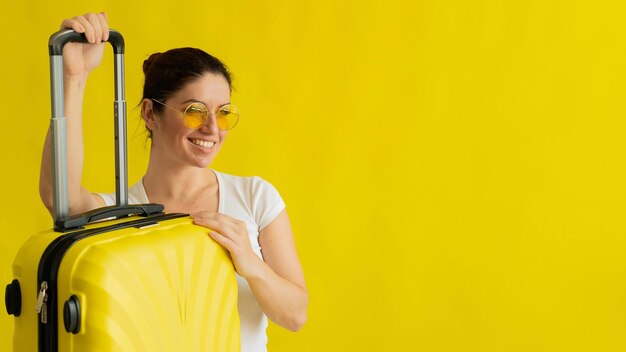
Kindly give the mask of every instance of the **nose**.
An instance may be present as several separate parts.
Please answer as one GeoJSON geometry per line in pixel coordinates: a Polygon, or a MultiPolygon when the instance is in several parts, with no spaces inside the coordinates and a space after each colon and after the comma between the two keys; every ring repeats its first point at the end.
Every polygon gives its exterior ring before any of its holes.
{"type": "Polygon", "coordinates": [[[218,116],[214,113],[209,112],[206,121],[199,129],[202,132],[210,134],[218,134],[219,130],[216,117],[218,116]]]}

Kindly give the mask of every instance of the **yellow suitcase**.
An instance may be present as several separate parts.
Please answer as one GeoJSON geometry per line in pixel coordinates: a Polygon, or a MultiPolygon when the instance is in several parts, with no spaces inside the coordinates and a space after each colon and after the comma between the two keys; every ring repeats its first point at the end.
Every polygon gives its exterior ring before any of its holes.
{"type": "Polygon", "coordinates": [[[116,91],[116,181],[117,205],[99,209],[73,217],[67,217],[67,187],[62,98],[54,95],[62,93],[62,46],[69,41],[84,41],[83,36],[71,31],[61,31],[50,37],[51,72],[53,97],[54,229],[35,234],[20,249],[13,263],[14,280],[5,289],[5,304],[8,313],[14,315],[13,351],[240,351],[239,320],[237,309],[237,285],[233,265],[227,252],[207,236],[207,229],[192,224],[191,218],[184,214],[164,214],[159,204],[127,205],[125,126],[125,106],[123,94],[123,37],[111,29],[110,39],[115,51],[116,91]]]}

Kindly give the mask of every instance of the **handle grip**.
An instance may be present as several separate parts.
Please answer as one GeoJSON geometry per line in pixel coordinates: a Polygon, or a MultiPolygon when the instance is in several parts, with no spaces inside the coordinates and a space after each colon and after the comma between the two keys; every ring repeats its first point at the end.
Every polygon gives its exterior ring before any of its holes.
{"type": "MultiPolygon", "coordinates": [[[[70,42],[88,43],[86,36],[82,33],[78,33],[70,29],[62,30],[55,33],[49,38],[49,55],[62,55],[64,45],[70,42]]],[[[124,54],[124,49],[125,45],[123,37],[118,31],[111,29],[109,32],[109,37],[107,41],[113,46],[114,54],[124,54]]]]}
{"type": "Polygon", "coordinates": [[[160,204],[148,203],[150,204],[137,204],[122,206],[109,206],[96,209],[64,219],[61,219],[55,222],[55,230],[61,232],[76,229],[93,222],[104,219],[115,217],[117,218],[132,215],[149,216],[163,213],[164,206],[160,204]]]}

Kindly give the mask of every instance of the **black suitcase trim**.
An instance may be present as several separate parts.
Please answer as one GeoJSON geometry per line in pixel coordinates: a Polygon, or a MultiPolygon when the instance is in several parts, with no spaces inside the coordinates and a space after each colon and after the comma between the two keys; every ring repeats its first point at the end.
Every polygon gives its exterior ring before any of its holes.
{"type": "Polygon", "coordinates": [[[45,250],[40,260],[38,268],[37,289],[38,296],[42,282],[46,281],[48,286],[47,293],[47,301],[46,313],[42,312],[42,314],[47,314],[47,323],[42,323],[41,315],[38,320],[38,343],[40,352],[58,352],[58,333],[59,333],[57,317],[57,285],[58,271],[64,256],[71,247],[77,242],[83,239],[96,235],[132,227],[143,227],[155,224],[159,222],[188,216],[188,214],[174,213],[151,216],[136,220],[93,229],[83,230],[70,233],[61,236],[52,241],[45,250]]]}

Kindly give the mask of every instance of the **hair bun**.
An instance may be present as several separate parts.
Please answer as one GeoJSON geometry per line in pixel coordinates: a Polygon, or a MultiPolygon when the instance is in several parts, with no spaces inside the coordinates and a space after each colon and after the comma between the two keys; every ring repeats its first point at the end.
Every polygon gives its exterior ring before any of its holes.
{"type": "Polygon", "coordinates": [[[144,60],[143,65],[143,69],[144,75],[148,76],[147,75],[148,73],[150,68],[154,62],[161,54],[162,53],[154,53],[150,55],[148,59],[144,60]]]}

